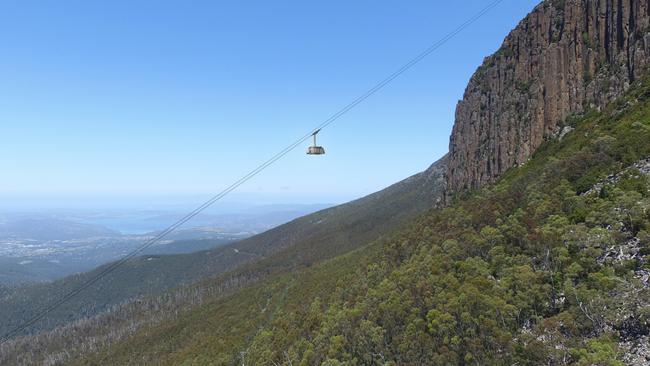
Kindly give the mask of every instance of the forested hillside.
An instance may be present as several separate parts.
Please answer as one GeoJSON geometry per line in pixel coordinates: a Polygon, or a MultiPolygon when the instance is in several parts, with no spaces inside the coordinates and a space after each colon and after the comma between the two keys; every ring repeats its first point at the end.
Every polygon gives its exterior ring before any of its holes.
{"type": "MultiPolygon", "coordinates": [[[[119,271],[115,271],[76,297],[67,302],[53,312],[45,319],[28,330],[32,331],[51,328],[81,318],[99,313],[130,299],[154,294],[185,283],[190,283],[210,275],[231,269],[250,259],[250,256],[245,256],[223,248],[218,248],[211,251],[201,251],[189,254],[163,255],[148,255],[132,259],[122,265],[119,271]]],[[[21,286],[13,289],[10,296],[0,296],[0,333],[5,334],[47,306],[55,299],[63,296],[95,276],[111,264],[107,264],[89,272],[72,275],[49,283],[39,283],[21,286]]],[[[220,240],[211,240],[215,246],[219,246],[220,240]]],[[[192,245],[192,240],[177,243],[192,245]]]]}
{"type": "MultiPolygon", "coordinates": [[[[199,309],[173,323],[150,329],[104,352],[95,360],[124,362],[135,355],[177,364],[184,362],[210,363],[225,356],[223,364],[235,364],[238,357],[245,357],[247,364],[262,365],[447,364],[553,364],[600,365],[633,364],[638,352],[647,351],[650,322],[650,288],[648,284],[650,244],[650,184],[647,176],[650,152],[650,84],[646,83],[601,114],[592,112],[586,118],[569,121],[575,131],[545,144],[525,166],[511,171],[495,185],[460,200],[446,210],[434,210],[386,242],[290,278],[280,278],[259,291],[267,296],[236,295],[219,306],[199,309]],[[220,348],[218,338],[223,311],[236,302],[244,320],[264,309],[268,314],[260,319],[261,328],[251,326],[236,349],[220,348]],[[346,268],[359,257],[365,257],[363,269],[352,271],[346,268]],[[199,326],[194,319],[206,319],[199,326]]],[[[237,330],[222,333],[227,338],[237,334],[237,330]]]]}
{"type": "Polygon", "coordinates": [[[571,118],[567,124],[574,131],[547,141],[526,165],[510,171],[494,185],[460,198],[445,210],[432,210],[407,228],[362,249],[295,272],[282,272],[232,294],[205,299],[201,305],[160,323],[142,327],[135,334],[74,363],[79,364],[233,364],[275,365],[436,364],[605,365],[638,364],[647,356],[650,325],[650,263],[650,178],[650,80],[636,85],[632,92],[600,113],[593,111],[583,118],[571,118]]]}
{"type": "MultiPolygon", "coordinates": [[[[30,331],[48,329],[103,312],[132,299],[155,294],[183,284],[188,284],[233,270],[247,263],[254,262],[270,257],[255,269],[260,273],[256,278],[275,270],[285,270],[305,266],[352,250],[377,238],[439,203],[443,195],[444,185],[443,173],[446,167],[444,158],[425,171],[376,193],[355,201],[309,215],[237,243],[191,254],[145,256],[133,259],[48,315],[47,319],[34,325],[30,331]]],[[[53,300],[76,288],[102,270],[104,266],[93,271],[68,277],[51,283],[29,286],[13,291],[11,296],[0,298],[0,332],[5,333],[16,327],[45,307],[53,300]]]]}
{"type": "Polygon", "coordinates": [[[601,114],[592,113],[585,120],[572,122],[578,128],[561,141],[547,142],[527,165],[511,171],[497,184],[458,201],[448,209],[431,213],[384,245],[363,270],[342,277],[335,294],[279,311],[272,321],[243,345],[250,365],[293,364],[353,365],[357,364],[398,365],[490,365],[516,364],[521,365],[638,365],[647,363],[650,325],[650,256],[650,159],[650,89],[646,86],[601,114]]]}

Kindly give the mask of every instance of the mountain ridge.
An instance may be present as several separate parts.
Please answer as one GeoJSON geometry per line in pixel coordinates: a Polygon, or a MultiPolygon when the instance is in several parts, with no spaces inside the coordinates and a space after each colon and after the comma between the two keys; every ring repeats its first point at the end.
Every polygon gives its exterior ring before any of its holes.
{"type": "Polygon", "coordinates": [[[455,122],[449,142],[449,168],[447,174],[447,185],[451,194],[467,189],[475,189],[492,182],[510,168],[524,164],[542,143],[560,127],[569,116],[584,113],[592,108],[600,109],[623,94],[646,71],[650,57],[650,5],[647,1],[631,0],[594,1],[590,0],[546,0],[541,3],[510,32],[497,52],[487,58],[469,81],[462,100],[457,104],[455,122]]]}

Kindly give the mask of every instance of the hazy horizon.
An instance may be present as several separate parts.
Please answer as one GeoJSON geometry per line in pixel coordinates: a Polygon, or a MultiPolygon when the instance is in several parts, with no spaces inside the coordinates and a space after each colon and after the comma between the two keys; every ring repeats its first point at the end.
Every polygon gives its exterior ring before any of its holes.
{"type": "MultiPolygon", "coordinates": [[[[118,211],[122,210],[147,211],[185,211],[193,209],[213,196],[215,193],[175,194],[85,194],[81,195],[67,194],[25,194],[17,195],[0,193],[0,213],[38,212],[61,211],[118,211]]],[[[290,206],[338,205],[360,198],[363,194],[356,196],[332,196],[325,200],[312,202],[308,196],[286,195],[271,195],[233,194],[208,209],[208,212],[221,212],[225,213],[256,208],[290,206]]]]}

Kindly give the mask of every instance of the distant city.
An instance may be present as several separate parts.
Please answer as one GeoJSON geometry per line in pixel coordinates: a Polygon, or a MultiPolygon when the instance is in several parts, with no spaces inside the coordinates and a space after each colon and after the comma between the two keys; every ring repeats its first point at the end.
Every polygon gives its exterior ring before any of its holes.
{"type": "MultiPolygon", "coordinates": [[[[50,209],[40,211],[32,209],[27,212],[0,212],[0,284],[11,285],[55,280],[74,273],[86,271],[119,258],[130,252],[186,214],[186,210],[159,210],[114,209],[103,211],[76,209],[50,209]]],[[[209,249],[254,235],[299,217],[330,206],[326,204],[297,205],[259,205],[229,204],[223,209],[198,216],[186,225],[146,250],[141,254],[158,255],[188,253],[209,249]]]]}

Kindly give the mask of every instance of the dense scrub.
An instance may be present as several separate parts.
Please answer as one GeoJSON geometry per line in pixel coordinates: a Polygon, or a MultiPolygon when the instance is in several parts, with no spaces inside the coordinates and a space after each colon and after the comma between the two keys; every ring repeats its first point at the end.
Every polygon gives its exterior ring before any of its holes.
{"type": "MultiPolygon", "coordinates": [[[[248,258],[222,246],[222,240],[210,240],[214,245],[219,247],[209,251],[202,251],[189,254],[161,255],[148,255],[131,259],[121,266],[119,270],[111,273],[49,314],[47,318],[27,328],[27,333],[50,329],[107,311],[132,299],[149,295],[157,295],[171,288],[194,282],[204,277],[221,273],[247,262],[248,258]]],[[[106,264],[92,271],[72,275],[52,282],[31,284],[16,287],[4,294],[0,287],[0,334],[3,335],[23,324],[51,304],[54,300],[62,297],[91,279],[111,264],[106,264]]],[[[195,245],[193,241],[185,241],[190,245],[195,245]]]]}
{"type": "Polygon", "coordinates": [[[335,293],[328,302],[315,297],[296,311],[281,311],[247,346],[247,363],[257,365],[381,365],[433,364],[437,365],[538,364],[619,365],[629,350],[619,349],[619,342],[647,335],[650,324],[650,289],[646,280],[650,269],[645,259],[650,252],[650,188],[647,177],[634,168],[625,168],[650,155],[650,89],[647,83],[602,114],[594,113],[575,123],[577,129],[562,139],[548,142],[525,166],[511,171],[495,186],[462,197],[450,208],[430,213],[391,240],[364,269],[341,280],[335,293]],[[622,171],[615,179],[607,175],[622,171]]]}

